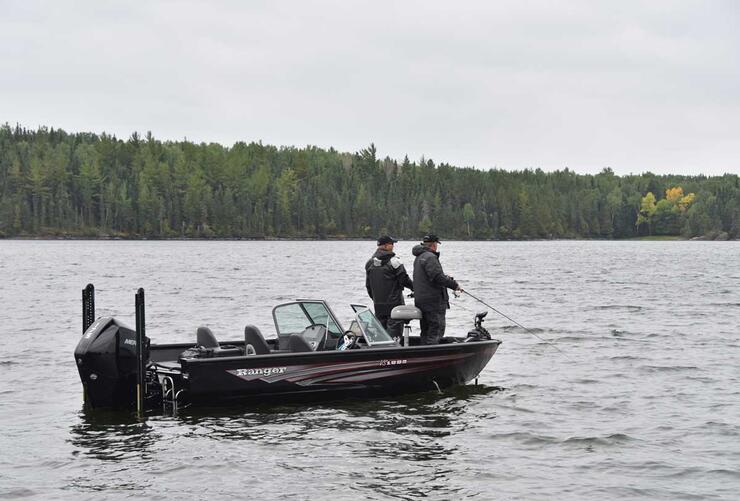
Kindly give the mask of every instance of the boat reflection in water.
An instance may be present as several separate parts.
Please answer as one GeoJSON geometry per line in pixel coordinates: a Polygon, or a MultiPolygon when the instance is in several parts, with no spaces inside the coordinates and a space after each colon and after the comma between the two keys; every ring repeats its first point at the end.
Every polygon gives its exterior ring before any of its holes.
{"type": "MultiPolygon", "coordinates": [[[[469,448],[469,437],[476,434],[470,423],[475,414],[484,408],[478,404],[500,388],[483,385],[456,386],[440,394],[436,390],[375,400],[356,398],[313,404],[251,404],[246,412],[244,406],[206,406],[181,408],[176,416],[150,414],[143,423],[128,413],[88,410],[81,412],[79,423],[71,428],[71,442],[91,466],[82,468],[70,482],[79,489],[93,491],[99,488],[135,489],[162,496],[174,488],[160,480],[187,476],[189,488],[199,485],[210,495],[233,493],[238,489],[248,489],[250,496],[274,497],[278,491],[287,497],[310,498],[314,489],[337,489],[346,495],[355,491],[360,498],[370,494],[408,499],[428,496],[450,498],[470,493],[453,474],[449,461],[461,461],[460,453],[469,448]],[[94,473],[98,461],[121,462],[121,469],[107,469],[109,478],[98,478],[94,473]]],[[[495,416],[487,413],[485,421],[489,424],[495,416]]]]}

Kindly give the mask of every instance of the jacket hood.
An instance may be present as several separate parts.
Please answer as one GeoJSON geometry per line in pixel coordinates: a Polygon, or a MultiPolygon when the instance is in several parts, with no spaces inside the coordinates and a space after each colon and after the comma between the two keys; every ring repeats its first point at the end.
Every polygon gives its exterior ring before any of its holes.
{"type": "Polygon", "coordinates": [[[373,258],[380,259],[378,260],[384,261],[389,259],[395,256],[395,253],[391,251],[381,250],[383,249],[379,249],[373,254],[373,258]]]}
{"type": "Polygon", "coordinates": [[[419,256],[425,252],[430,252],[438,256],[439,256],[439,252],[434,252],[430,249],[422,244],[418,244],[412,248],[412,254],[415,256],[419,256]]]}

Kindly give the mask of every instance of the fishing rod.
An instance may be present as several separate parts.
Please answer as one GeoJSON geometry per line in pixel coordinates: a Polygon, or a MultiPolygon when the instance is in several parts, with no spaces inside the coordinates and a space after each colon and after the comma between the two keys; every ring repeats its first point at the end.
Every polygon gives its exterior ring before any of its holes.
{"type": "Polygon", "coordinates": [[[566,354],[555,345],[544,339],[531,330],[529,329],[510,317],[469,292],[463,289],[460,291],[482,304],[515,324],[537,338],[541,341],[551,346],[561,353],[565,358],[570,359],[566,354]]]}

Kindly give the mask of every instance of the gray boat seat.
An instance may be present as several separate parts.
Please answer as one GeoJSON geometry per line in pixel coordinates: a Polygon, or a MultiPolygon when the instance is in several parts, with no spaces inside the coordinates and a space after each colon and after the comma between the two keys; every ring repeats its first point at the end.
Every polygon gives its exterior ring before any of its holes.
{"type": "Polygon", "coordinates": [[[216,339],[210,328],[205,326],[201,326],[197,328],[196,339],[196,344],[205,348],[219,348],[219,344],[216,339]]]}
{"type": "Polygon", "coordinates": [[[422,313],[420,309],[412,305],[400,305],[393,308],[390,315],[392,319],[405,321],[403,322],[407,323],[413,320],[420,320],[422,317],[422,313]]]}
{"type": "Polygon", "coordinates": [[[234,345],[220,345],[209,327],[203,326],[199,326],[196,332],[196,349],[199,353],[195,358],[228,357],[242,355],[242,350],[234,345]]]}
{"type": "Polygon", "coordinates": [[[244,330],[245,340],[245,355],[261,355],[270,353],[269,347],[259,329],[253,325],[247,325],[244,330]]]}
{"type": "Polygon", "coordinates": [[[306,328],[299,334],[311,347],[313,351],[321,351],[325,349],[327,334],[327,328],[323,325],[316,324],[306,328]]]}
{"type": "Polygon", "coordinates": [[[300,334],[291,334],[288,340],[288,350],[291,352],[312,352],[313,348],[312,347],[307,340],[303,338],[300,334]]]}

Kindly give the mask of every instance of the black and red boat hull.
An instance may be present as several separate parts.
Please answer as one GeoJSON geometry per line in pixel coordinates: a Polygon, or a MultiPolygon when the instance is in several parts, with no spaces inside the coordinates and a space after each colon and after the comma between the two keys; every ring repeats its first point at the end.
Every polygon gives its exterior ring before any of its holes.
{"type": "Polygon", "coordinates": [[[286,397],[322,393],[333,395],[361,390],[374,394],[394,394],[429,390],[467,383],[478,376],[498,348],[500,340],[469,342],[454,342],[428,346],[380,348],[348,351],[273,354],[258,356],[181,360],[181,372],[172,374],[177,390],[184,390],[183,398],[190,402],[210,402],[247,398],[279,396],[286,397]]]}

